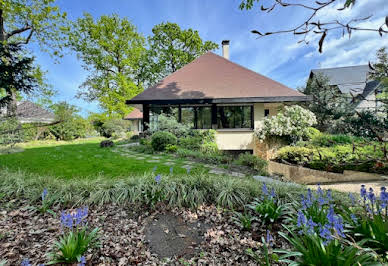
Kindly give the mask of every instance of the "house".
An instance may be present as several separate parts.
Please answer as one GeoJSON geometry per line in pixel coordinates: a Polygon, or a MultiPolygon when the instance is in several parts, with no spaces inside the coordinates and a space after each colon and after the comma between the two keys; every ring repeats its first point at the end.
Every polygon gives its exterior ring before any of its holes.
{"type": "Polygon", "coordinates": [[[143,128],[147,129],[148,124],[157,123],[157,116],[162,113],[169,113],[175,115],[178,121],[191,124],[194,129],[216,129],[216,141],[220,150],[254,150],[254,128],[267,116],[275,115],[282,105],[310,100],[309,97],[280,83],[234,63],[229,60],[229,41],[222,41],[223,57],[210,52],[206,53],[130,100],[125,101],[129,104],[143,104],[143,128]]]}
{"type": "Polygon", "coordinates": [[[375,80],[371,80],[368,78],[370,70],[369,65],[360,65],[356,66],[352,66],[331,68],[312,69],[309,76],[309,80],[313,79],[315,76],[320,75],[327,78],[330,86],[334,86],[338,88],[339,92],[349,97],[349,101],[354,101],[354,109],[359,111],[366,110],[377,111],[381,105],[380,101],[376,101],[376,97],[381,91],[380,82],[375,80]]]}
{"type": "MultiPolygon", "coordinates": [[[[30,101],[26,100],[22,101],[18,101],[16,104],[16,116],[20,123],[38,123],[47,124],[55,122],[55,115],[52,113],[46,110],[40,106],[30,101]]],[[[2,116],[6,115],[7,110],[4,108],[0,110],[0,116],[2,116]]]]}
{"type": "Polygon", "coordinates": [[[130,131],[132,131],[136,134],[142,132],[143,128],[143,115],[142,111],[138,108],[134,108],[128,115],[124,117],[124,120],[129,120],[130,122],[130,131]]]}

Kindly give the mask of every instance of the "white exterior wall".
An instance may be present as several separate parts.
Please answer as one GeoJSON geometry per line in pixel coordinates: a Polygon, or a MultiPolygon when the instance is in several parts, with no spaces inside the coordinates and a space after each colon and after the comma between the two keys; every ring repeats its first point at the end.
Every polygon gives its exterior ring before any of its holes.
{"type": "MultiPolygon", "coordinates": [[[[220,150],[254,150],[254,130],[234,129],[221,129],[216,131],[216,142],[220,150]]],[[[281,104],[275,103],[268,104],[262,103],[255,103],[253,108],[254,116],[254,128],[258,128],[258,122],[264,119],[264,110],[269,108],[269,115],[271,116],[277,114],[278,111],[281,104]]]]}

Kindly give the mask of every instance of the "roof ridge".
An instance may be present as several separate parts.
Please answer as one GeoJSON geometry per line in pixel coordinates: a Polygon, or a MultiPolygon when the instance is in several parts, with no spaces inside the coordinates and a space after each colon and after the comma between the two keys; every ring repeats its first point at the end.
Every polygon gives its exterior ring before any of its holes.
{"type": "Polygon", "coordinates": [[[311,71],[316,70],[323,70],[332,69],[347,68],[357,67],[368,66],[368,64],[363,64],[361,65],[355,65],[347,66],[335,67],[323,68],[319,68],[311,69],[311,71]]]}

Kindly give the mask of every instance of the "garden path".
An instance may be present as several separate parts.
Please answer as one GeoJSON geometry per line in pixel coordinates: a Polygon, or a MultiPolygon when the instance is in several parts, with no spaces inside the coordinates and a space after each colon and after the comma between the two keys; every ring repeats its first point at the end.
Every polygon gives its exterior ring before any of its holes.
{"type": "MultiPolygon", "coordinates": [[[[337,190],[342,192],[346,192],[359,193],[360,191],[361,185],[365,185],[368,190],[371,186],[375,192],[379,192],[381,187],[386,186],[384,187],[388,187],[388,179],[385,180],[380,181],[362,182],[348,182],[344,183],[328,184],[321,185],[322,189],[328,189],[337,190]]],[[[312,188],[316,186],[314,185],[310,185],[308,186],[312,188]]]]}

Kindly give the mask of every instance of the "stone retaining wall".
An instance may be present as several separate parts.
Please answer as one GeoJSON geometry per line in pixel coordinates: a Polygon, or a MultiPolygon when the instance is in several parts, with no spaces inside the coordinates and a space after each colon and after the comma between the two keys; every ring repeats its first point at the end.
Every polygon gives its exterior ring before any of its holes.
{"type": "Polygon", "coordinates": [[[373,181],[386,180],[388,177],[378,174],[367,173],[363,172],[351,171],[345,170],[343,174],[316,170],[303,167],[290,165],[269,161],[268,166],[268,172],[271,174],[279,174],[283,176],[286,180],[301,184],[331,183],[341,182],[358,181],[373,181]]]}

